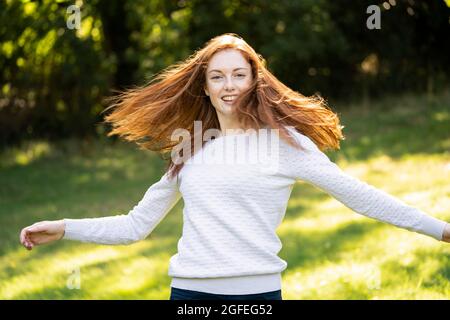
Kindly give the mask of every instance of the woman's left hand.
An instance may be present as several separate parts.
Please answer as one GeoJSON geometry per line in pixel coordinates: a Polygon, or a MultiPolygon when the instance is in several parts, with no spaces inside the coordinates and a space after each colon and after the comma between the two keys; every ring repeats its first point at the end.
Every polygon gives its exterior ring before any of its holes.
{"type": "Polygon", "coordinates": [[[449,242],[450,242],[450,223],[447,223],[444,229],[443,234],[442,241],[449,242]]]}

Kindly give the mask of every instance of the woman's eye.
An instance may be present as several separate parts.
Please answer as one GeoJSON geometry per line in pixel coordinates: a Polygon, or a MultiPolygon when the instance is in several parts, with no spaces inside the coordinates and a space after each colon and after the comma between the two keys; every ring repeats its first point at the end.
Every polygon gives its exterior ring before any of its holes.
{"type": "MultiPolygon", "coordinates": [[[[215,76],[210,79],[215,79],[213,80],[221,78],[221,76],[215,76]]],[[[245,77],[245,74],[237,74],[238,77],[245,77]]]]}

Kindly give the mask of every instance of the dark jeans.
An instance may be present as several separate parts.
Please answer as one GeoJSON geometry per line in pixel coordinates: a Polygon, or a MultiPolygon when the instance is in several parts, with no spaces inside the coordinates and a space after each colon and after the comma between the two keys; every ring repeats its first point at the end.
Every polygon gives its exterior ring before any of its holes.
{"type": "Polygon", "coordinates": [[[171,291],[170,300],[282,300],[281,290],[274,291],[255,294],[235,295],[214,294],[210,293],[182,289],[171,287],[171,291]]]}

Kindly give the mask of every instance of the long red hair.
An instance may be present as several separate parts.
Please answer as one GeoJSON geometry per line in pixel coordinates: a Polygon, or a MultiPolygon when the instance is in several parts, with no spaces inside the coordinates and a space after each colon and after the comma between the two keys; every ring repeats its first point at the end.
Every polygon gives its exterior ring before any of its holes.
{"type": "MultiPolygon", "coordinates": [[[[274,129],[279,129],[280,137],[286,139],[292,146],[299,147],[291,137],[284,126],[291,126],[314,141],[321,150],[340,148],[340,140],[345,140],[338,116],[327,105],[324,99],[317,95],[307,97],[287,87],[268,70],[265,59],[259,54],[239,36],[233,33],[227,33],[211,39],[200,49],[195,52],[184,61],[171,65],[157,74],[144,86],[126,90],[113,98],[112,103],[104,112],[112,108],[112,112],[105,117],[105,122],[112,124],[112,129],[107,136],[118,135],[126,140],[136,142],[140,147],[165,154],[180,142],[170,140],[175,129],[185,129],[190,132],[192,152],[194,147],[194,121],[202,121],[202,132],[211,129],[221,129],[215,109],[204,91],[206,84],[205,72],[211,57],[220,50],[229,49],[238,49],[251,65],[253,77],[253,81],[249,88],[238,97],[234,104],[244,127],[258,129],[267,126],[274,129]]],[[[176,176],[183,166],[168,159],[167,169],[171,177],[176,176]]]]}

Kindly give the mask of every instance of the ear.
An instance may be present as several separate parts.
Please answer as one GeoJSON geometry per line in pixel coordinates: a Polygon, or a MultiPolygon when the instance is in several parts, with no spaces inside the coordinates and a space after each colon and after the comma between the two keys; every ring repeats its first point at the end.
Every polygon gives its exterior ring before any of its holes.
{"type": "Polygon", "coordinates": [[[204,90],[206,95],[209,96],[209,93],[207,89],[205,88],[204,90]]]}

